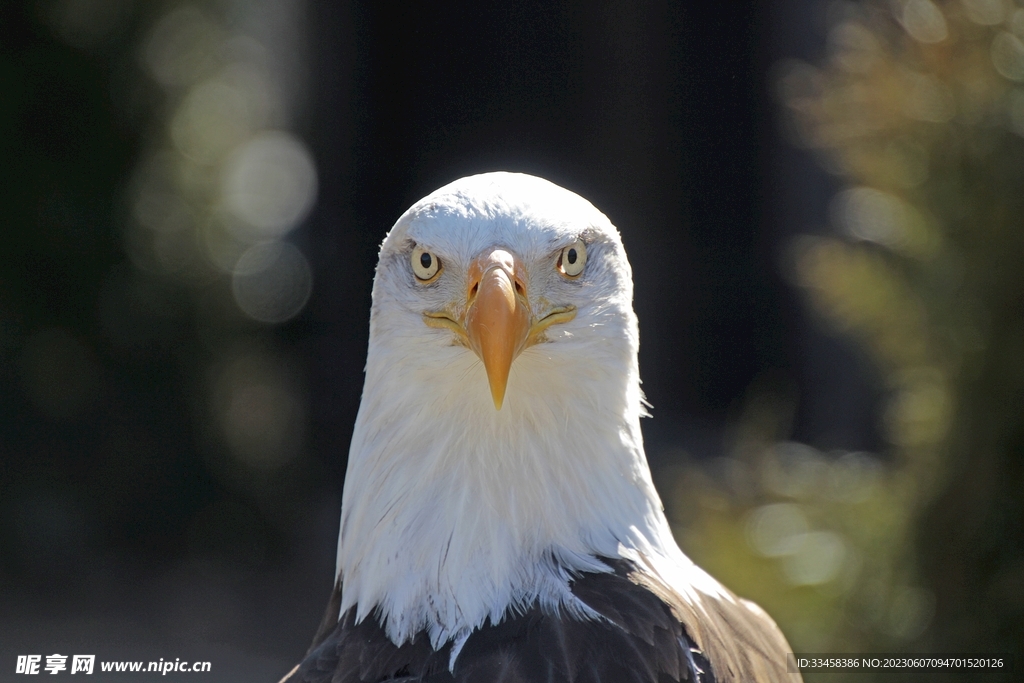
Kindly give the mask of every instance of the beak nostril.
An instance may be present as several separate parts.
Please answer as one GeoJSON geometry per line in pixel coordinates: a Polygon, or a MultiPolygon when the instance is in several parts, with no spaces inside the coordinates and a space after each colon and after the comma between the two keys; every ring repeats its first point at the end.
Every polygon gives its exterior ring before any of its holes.
{"type": "Polygon", "coordinates": [[[475,282],[471,288],[468,296],[473,297],[478,293],[479,286],[479,282],[475,282]]]}
{"type": "Polygon", "coordinates": [[[516,292],[520,295],[525,295],[524,289],[522,285],[518,279],[516,279],[515,282],[515,288],[516,292]]]}

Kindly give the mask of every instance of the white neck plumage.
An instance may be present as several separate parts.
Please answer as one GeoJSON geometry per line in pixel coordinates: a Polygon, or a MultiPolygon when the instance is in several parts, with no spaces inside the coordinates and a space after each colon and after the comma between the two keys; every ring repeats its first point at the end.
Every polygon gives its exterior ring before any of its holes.
{"type": "Polygon", "coordinates": [[[634,550],[671,553],[675,548],[644,456],[639,424],[643,409],[635,357],[635,322],[616,343],[571,339],[569,344],[540,344],[527,350],[514,362],[504,407],[495,410],[481,362],[466,348],[416,339],[416,355],[401,348],[402,334],[384,335],[372,324],[366,383],[352,441],[343,503],[337,567],[343,586],[341,614],[355,605],[359,620],[374,612],[384,624],[389,637],[399,645],[425,629],[435,648],[453,638],[456,651],[475,627],[502,619],[508,609],[523,608],[538,600],[546,608],[586,618],[589,609],[573,597],[568,586],[574,572],[607,570],[593,558],[631,556],[634,550]]]}

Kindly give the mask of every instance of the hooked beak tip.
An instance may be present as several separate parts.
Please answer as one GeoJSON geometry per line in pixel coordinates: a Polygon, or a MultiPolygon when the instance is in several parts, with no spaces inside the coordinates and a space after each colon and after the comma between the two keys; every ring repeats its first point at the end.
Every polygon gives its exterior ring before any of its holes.
{"type": "Polygon", "coordinates": [[[500,411],[502,407],[505,390],[505,386],[498,387],[492,384],[491,389],[492,398],[496,410],[500,411]]]}

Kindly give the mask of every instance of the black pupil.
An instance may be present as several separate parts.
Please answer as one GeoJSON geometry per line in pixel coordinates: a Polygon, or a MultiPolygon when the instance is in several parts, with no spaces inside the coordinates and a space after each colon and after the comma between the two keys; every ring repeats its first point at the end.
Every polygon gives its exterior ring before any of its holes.
{"type": "Polygon", "coordinates": [[[420,259],[421,266],[425,269],[429,269],[431,267],[432,259],[431,255],[428,253],[422,253],[420,259]]]}
{"type": "Polygon", "coordinates": [[[577,260],[577,252],[575,248],[571,248],[567,253],[567,260],[570,265],[575,264],[577,260]]]}

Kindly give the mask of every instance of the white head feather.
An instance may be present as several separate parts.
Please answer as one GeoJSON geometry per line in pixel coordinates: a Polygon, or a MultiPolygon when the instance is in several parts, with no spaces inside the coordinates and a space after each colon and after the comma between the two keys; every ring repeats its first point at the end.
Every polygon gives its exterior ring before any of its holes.
{"type": "Polygon", "coordinates": [[[458,649],[471,630],[539,600],[544,607],[586,617],[590,612],[568,589],[573,572],[608,570],[594,557],[682,556],[671,537],[644,455],[639,420],[644,411],[638,368],[638,324],[632,308],[632,274],[618,234],[607,218],[583,198],[541,179],[521,174],[493,173],[459,179],[418,202],[401,217],[382,244],[374,285],[365,386],[349,454],[337,562],[343,587],[341,613],[356,605],[358,620],[376,611],[392,640],[399,644],[426,628],[435,647],[453,638],[458,649]],[[535,312],[566,304],[577,306],[575,319],[548,328],[545,342],[528,347],[513,363],[503,408],[496,411],[482,362],[449,331],[426,326],[422,314],[464,301],[469,263],[483,251],[497,246],[515,254],[525,268],[530,303],[535,312]],[[409,265],[413,244],[431,250],[445,266],[441,277],[429,287],[418,284],[409,265]],[[556,272],[556,255],[579,237],[587,243],[587,267],[580,278],[571,281],[556,272]]]}
{"type": "Polygon", "coordinates": [[[355,607],[357,621],[375,612],[390,639],[400,645],[425,629],[435,649],[452,640],[451,668],[472,630],[539,602],[544,609],[578,618],[600,618],[572,594],[571,583],[577,573],[609,571],[598,558],[625,558],[638,569],[631,577],[663,599],[713,665],[720,681],[800,681],[780,663],[790,649],[774,622],[757,605],[738,598],[695,565],[675,545],[650,476],[638,421],[644,412],[638,367],[638,326],[632,307],[632,273],[616,229],[589,202],[542,179],[520,174],[490,173],[457,180],[419,201],[400,218],[382,244],[374,286],[365,387],[351,445],[343,499],[337,570],[342,589],[340,615],[355,607]],[[518,262],[530,310],[540,318],[558,307],[575,307],[575,316],[547,327],[541,342],[527,347],[512,364],[502,409],[496,409],[483,363],[461,340],[454,320],[466,311],[470,263],[495,248],[511,253],[518,262]],[[581,238],[586,245],[586,265],[578,278],[565,278],[555,268],[559,252],[581,238]],[[415,278],[410,261],[415,246],[438,256],[445,269],[427,284],[415,278]],[[453,329],[426,324],[424,313],[453,310],[453,329]]]}

